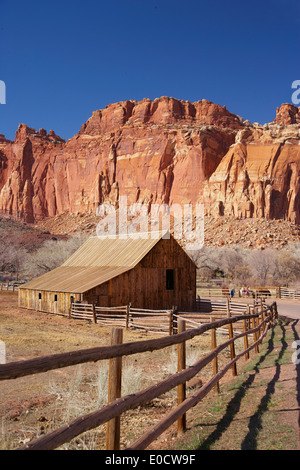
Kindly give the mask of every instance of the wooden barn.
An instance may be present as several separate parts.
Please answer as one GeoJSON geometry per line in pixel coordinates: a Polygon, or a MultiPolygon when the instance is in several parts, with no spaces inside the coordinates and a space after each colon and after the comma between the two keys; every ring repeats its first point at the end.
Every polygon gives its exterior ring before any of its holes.
{"type": "Polygon", "coordinates": [[[176,306],[180,309],[191,310],[195,308],[196,292],[196,265],[170,233],[158,232],[155,239],[152,235],[144,234],[148,237],[123,238],[91,237],[61,266],[21,286],[19,290],[19,307],[53,313],[69,314],[71,302],[78,301],[105,307],[112,307],[131,304],[134,308],[163,309],[176,306]]]}

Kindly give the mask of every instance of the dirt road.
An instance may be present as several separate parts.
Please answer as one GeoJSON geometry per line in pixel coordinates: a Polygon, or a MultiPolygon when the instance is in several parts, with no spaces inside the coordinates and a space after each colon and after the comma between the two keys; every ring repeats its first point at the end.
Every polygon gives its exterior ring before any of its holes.
{"type": "Polygon", "coordinates": [[[287,300],[277,299],[276,302],[277,302],[278,310],[279,315],[285,317],[295,319],[299,319],[300,321],[300,301],[292,300],[287,300]]]}

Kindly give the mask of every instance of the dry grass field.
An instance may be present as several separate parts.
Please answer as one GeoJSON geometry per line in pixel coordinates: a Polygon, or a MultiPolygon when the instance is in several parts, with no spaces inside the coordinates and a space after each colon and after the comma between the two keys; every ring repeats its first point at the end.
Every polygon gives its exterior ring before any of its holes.
{"type": "MultiPolygon", "coordinates": [[[[217,449],[221,450],[238,449],[299,449],[299,387],[298,370],[291,361],[290,346],[297,335],[298,325],[296,321],[291,323],[281,323],[269,334],[260,350],[260,354],[251,353],[251,360],[238,362],[238,377],[234,381],[230,370],[221,381],[221,394],[217,395],[212,391],[201,403],[187,413],[188,430],[181,438],[177,437],[176,423],[150,445],[147,449],[217,449]]],[[[0,382],[0,413],[1,421],[0,450],[16,449],[26,443],[78,417],[102,407],[107,403],[107,360],[47,372],[31,376],[0,382]]],[[[17,293],[0,292],[0,340],[6,344],[6,361],[10,362],[40,356],[101,346],[110,345],[110,328],[60,316],[19,309],[17,305],[17,293]]],[[[123,359],[122,395],[136,392],[165,378],[176,371],[177,358],[175,346],[164,350],[134,355],[123,359]]],[[[177,404],[176,389],[136,409],[124,413],[121,418],[121,448],[124,449],[155,424],[177,404]]],[[[106,425],[74,438],[74,440],[59,448],[69,450],[104,450],[106,425]]],[[[210,333],[193,339],[187,343],[187,366],[209,352],[211,347],[210,333]]],[[[212,375],[212,369],[210,365],[186,385],[188,395],[207,381],[212,375]]],[[[149,339],[158,336],[137,330],[124,330],[123,342],[128,342],[149,339]]],[[[219,368],[230,360],[229,348],[220,355],[219,368]]],[[[241,342],[236,348],[237,352],[244,348],[241,342]]],[[[223,335],[218,337],[218,344],[225,340],[223,335]]]]}
{"type": "MultiPolygon", "coordinates": [[[[0,382],[0,408],[1,424],[0,449],[13,449],[84,414],[103,406],[107,401],[107,360],[102,362],[79,365],[13,380],[0,382]]],[[[110,328],[55,315],[21,309],[17,305],[17,294],[10,292],[0,292],[0,339],[6,344],[6,362],[18,361],[34,357],[101,346],[110,345],[110,328]]],[[[123,370],[122,395],[138,391],[176,372],[177,361],[176,346],[164,350],[134,355],[123,359],[123,370]]],[[[122,448],[126,447],[157,421],[176,404],[176,389],[150,403],[124,414],[121,420],[121,438],[122,448]]],[[[88,433],[63,446],[68,449],[104,449],[105,441],[105,425],[94,431],[88,433]]],[[[187,343],[187,361],[189,365],[210,351],[210,335],[203,335],[187,343]]],[[[154,338],[156,335],[141,331],[124,331],[123,341],[128,342],[154,338]]],[[[153,448],[163,448],[166,444],[170,445],[176,436],[176,425],[153,444],[153,448]]],[[[211,376],[211,366],[207,366],[189,385],[190,390],[199,386],[211,376]]],[[[228,360],[230,352],[224,351],[224,361],[228,360]]]]}

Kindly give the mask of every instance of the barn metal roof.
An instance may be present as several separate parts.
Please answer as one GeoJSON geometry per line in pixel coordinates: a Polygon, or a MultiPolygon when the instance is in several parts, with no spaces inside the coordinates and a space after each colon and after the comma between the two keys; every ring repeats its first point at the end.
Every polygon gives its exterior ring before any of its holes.
{"type": "Polygon", "coordinates": [[[158,242],[162,238],[170,236],[165,230],[160,232],[132,235],[125,237],[121,235],[114,238],[102,237],[95,236],[91,237],[67,260],[59,267],[21,286],[19,288],[57,292],[83,293],[129,270],[135,267],[158,242]]]}

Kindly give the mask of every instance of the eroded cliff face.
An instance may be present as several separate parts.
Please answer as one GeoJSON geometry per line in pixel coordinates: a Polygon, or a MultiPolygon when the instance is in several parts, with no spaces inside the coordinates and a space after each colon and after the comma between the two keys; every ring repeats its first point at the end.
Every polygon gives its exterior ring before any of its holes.
{"type": "Polygon", "coordinates": [[[136,202],[166,204],[204,202],[206,213],[213,216],[226,215],[249,217],[285,218],[299,223],[299,168],[300,162],[299,109],[291,105],[284,105],[279,109],[274,123],[262,126],[246,121],[231,113],[225,108],[205,100],[194,103],[163,97],[155,100],[127,101],[113,104],[95,112],[76,135],[66,142],[51,131],[47,134],[42,128],[38,132],[21,123],[12,143],[0,134],[0,214],[31,222],[35,222],[67,212],[74,213],[94,213],[100,204],[106,202],[117,203],[119,195],[126,195],[129,203],[136,202]]]}
{"type": "Polygon", "coordinates": [[[203,195],[206,213],[215,216],[223,215],[246,218],[283,219],[300,224],[300,140],[299,109],[291,105],[285,105],[277,109],[277,116],[273,123],[262,126],[255,124],[237,133],[235,142],[224,157],[216,170],[204,184],[203,195]],[[286,123],[290,120],[286,116],[292,117],[292,123],[286,123]]]}

